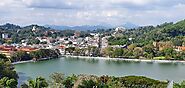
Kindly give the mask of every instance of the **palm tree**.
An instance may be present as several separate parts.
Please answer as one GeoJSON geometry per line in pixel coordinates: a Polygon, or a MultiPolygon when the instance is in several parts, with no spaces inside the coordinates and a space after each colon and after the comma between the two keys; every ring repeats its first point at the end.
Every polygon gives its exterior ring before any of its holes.
{"type": "Polygon", "coordinates": [[[38,77],[34,80],[29,80],[28,83],[29,87],[32,88],[44,88],[48,87],[48,84],[45,79],[41,77],[38,77]]]}
{"type": "Polygon", "coordinates": [[[54,73],[49,77],[52,79],[51,82],[50,82],[52,87],[55,88],[63,88],[63,84],[62,84],[64,80],[64,74],[60,73],[54,73]]]}

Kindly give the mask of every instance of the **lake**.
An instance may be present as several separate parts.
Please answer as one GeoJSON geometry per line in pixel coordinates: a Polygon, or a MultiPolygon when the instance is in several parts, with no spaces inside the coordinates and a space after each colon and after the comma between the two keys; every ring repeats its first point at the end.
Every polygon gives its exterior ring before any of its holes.
{"type": "Polygon", "coordinates": [[[118,76],[122,76],[133,75],[150,77],[151,78],[161,80],[172,80],[178,82],[184,80],[185,80],[185,63],[160,63],[142,62],[138,62],[120,61],[112,60],[84,59],[61,57],[61,58],[43,61],[18,64],[15,65],[15,68],[19,75],[19,83],[26,80],[40,76],[42,76],[48,79],[51,74],[55,72],[60,72],[66,74],[64,75],[81,74],[91,74],[100,76],[103,75],[118,76]]]}

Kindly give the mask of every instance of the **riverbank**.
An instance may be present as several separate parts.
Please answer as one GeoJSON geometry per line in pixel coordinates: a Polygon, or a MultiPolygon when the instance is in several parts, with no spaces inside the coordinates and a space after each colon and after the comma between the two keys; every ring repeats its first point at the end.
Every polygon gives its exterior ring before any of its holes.
{"type": "Polygon", "coordinates": [[[17,64],[27,63],[32,62],[36,62],[33,60],[30,60],[26,61],[20,61],[11,63],[14,65],[17,64]]]}
{"type": "Polygon", "coordinates": [[[43,58],[39,60],[35,61],[37,60],[33,60],[21,61],[11,63],[14,65],[17,64],[27,63],[34,62],[47,60],[51,59],[51,57],[47,57],[49,58],[43,58]]]}
{"type": "Polygon", "coordinates": [[[161,63],[185,63],[185,61],[171,60],[154,60],[140,59],[136,59],[122,58],[117,58],[103,57],[96,57],[82,56],[74,56],[68,55],[64,55],[64,57],[78,58],[87,59],[97,59],[110,60],[117,60],[128,61],[141,62],[148,62],[161,63]]]}
{"type": "MultiPolygon", "coordinates": [[[[109,60],[113,60],[128,61],[140,62],[144,62],[159,63],[184,63],[185,65],[185,61],[171,60],[151,60],[147,59],[149,60],[145,59],[136,59],[122,58],[117,58],[103,57],[97,57],[83,56],[76,56],[68,55],[65,55],[61,56],[58,58],[63,57],[69,57],[74,58],[89,59],[94,59],[109,60]]],[[[33,60],[29,60],[27,61],[21,61],[11,63],[15,65],[16,64],[28,63],[33,62],[37,62],[33,60]]],[[[37,61],[39,61],[48,60],[52,58],[44,58],[40,60],[37,61]]]]}

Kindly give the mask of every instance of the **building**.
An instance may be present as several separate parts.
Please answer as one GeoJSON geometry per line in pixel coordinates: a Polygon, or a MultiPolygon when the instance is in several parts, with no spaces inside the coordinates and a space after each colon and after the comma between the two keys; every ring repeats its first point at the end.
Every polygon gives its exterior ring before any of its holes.
{"type": "Polygon", "coordinates": [[[65,45],[61,45],[57,47],[59,48],[58,49],[63,56],[65,53],[65,47],[66,49],[65,45]]]}
{"type": "Polygon", "coordinates": [[[177,46],[175,50],[178,51],[185,51],[185,47],[183,46],[177,46]]]}
{"type": "Polygon", "coordinates": [[[23,51],[28,53],[39,50],[40,49],[28,47],[21,47],[17,49],[19,51],[23,51]]]}
{"type": "Polygon", "coordinates": [[[16,50],[17,52],[16,47],[12,46],[2,46],[1,44],[0,49],[0,53],[6,55],[6,57],[9,57],[7,58],[11,57],[12,53],[13,54],[16,50]]]}
{"type": "Polygon", "coordinates": [[[9,38],[9,35],[7,33],[3,33],[2,36],[3,39],[5,39],[9,38]]]}
{"type": "Polygon", "coordinates": [[[115,30],[115,32],[122,32],[127,29],[123,27],[117,27],[115,30]]]}
{"type": "Polygon", "coordinates": [[[35,32],[37,31],[36,26],[33,26],[32,31],[35,32]]]}

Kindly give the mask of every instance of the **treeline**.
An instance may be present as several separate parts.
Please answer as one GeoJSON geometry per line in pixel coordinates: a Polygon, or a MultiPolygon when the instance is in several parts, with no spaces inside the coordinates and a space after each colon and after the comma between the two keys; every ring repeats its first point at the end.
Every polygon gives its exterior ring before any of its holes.
{"type": "Polygon", "coordinates": [[[31,53],[28,53],[24,51],[18,51],[12,54],[10,58],[11,61],[14,62],[20,61],[33,60],[37,61],[38,60],[42,60],[44,58],[58,58],[60,54],[59,50],[58,49],[54,50],[50,49],[38,49],[40,50],[29,52],[31,53]]]}
{"type": "Polygon", "coordinates": [[[152,45],[152,44],[141,47],[136,46],[135,44],[130,44],[132,45],[127,46],[124,48],[116,48],[110,47],[104,48],[102,53],[103,53],[104,56],[108,56],[114,58],[119,58],[121,57],[126,58],[141,59],[150,59],[165,60],[185,60],[185,51],[177,51],[172,48],[173,47],[164,48],[163,50],[159,50],[152,45]]]}
{"type": "Polygon", "coordinates": [[[80,75],[64,76],[64,74],[58,73],[54,73],[50,76],[50,80],[47,81],[47,80],[42,77],[38,77],[35,79],[28,80],[27,82],[21,85],[21,88],[167,88],[168,82],[166,81],[160,81],[156,80],[141,76],[127,76],[123,77],[105,76],[100,76],[100,77],[92,75],[80,75]]]}
{"type": "Polygon", "coordinates": [[[69,55],[82,56],[92,56],[96,57],[97,56],[101,56],[100,50],[101,49],[95,46],[89,46],[85,48],[71,47],[69,47],[65,49],[65,53],[63,53],[68,55],[69,53],[69,55]]]}

